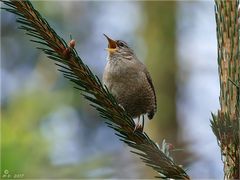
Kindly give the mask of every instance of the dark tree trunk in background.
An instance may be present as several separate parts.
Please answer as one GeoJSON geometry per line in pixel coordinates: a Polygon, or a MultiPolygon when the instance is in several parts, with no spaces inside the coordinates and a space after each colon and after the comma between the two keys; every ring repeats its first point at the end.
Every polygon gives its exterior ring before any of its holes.
{"type": "Polygon", "coordinates": [[[148,126],[157,138],[160,138],[157,140],[162,140],[163,137],[169,142],[175,144],[177,139],[178,126],[176,118],[176,74],[177,70],[176,55],[176,2],[166,2],[146,2],[144,6],[146,13],[146,21],[144,34],[145,40],[147,47],[147,56],[145,60],[149,70],[152,76],[155,88],[157,94],[157,98],[158,108],[157,113],[153,120],[148,126]]]}
{"type": "Polygon", "coordinates": [[[147,54],[145,62],[152,77],[156,92],[157,96],[157,101],[158,105],[157,112],[154,118],[148,125],[146,129],[150,136],[154,139],[159,143],[164,139],[175,146],[177,146],[178,132],[178,124],[176,116],[176,76],[177,70],[176,47],[176,2],[172,1],[171,2],[163,1],[158,2],[148,2],[142,3],[144,9],[146,18],[146,22],[143,33],[147,49],[147,54]]]}

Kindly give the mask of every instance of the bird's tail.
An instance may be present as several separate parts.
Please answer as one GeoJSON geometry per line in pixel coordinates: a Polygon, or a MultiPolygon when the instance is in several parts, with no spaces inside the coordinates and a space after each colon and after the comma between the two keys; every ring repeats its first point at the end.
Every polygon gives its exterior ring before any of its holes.
{"type": "Polygon", "coordinates": [[[151,111],[147,113],[147,115],[150,121],[154,116],[155,112],[154,108],[152,111],[151,109],[151,111]]]}

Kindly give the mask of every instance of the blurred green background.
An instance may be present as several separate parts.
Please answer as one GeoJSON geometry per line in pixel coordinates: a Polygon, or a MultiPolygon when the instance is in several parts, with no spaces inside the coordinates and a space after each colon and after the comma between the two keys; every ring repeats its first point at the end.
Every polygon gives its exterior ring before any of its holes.
{"type": "MultiPolygon", "coordinates": [[[[218,179],[223,177],[222,168],[219,149],[209,124],[210,112],[218,109],[218,100],[219,90],[217,70],[216,43],[214,12],[214,4],[210,1],[177,1],[160,1],[156,2],[132,1],[34,1],[33,5],[47,20],[60,36],[68,42],[71,34],[77,43],[76,48],[80,56],[96,75],[101,77],[105,66],[107,53],[104,49],[108,45],[103,33],[115,39],[120,39],[129,43],[141,61],[147,65],[157,92],[158,108],[157,114],[152,121],[148,121],[145,127],[146,131],[154,141],[160,144],[164,139],[183,151],[171,152],[177,163],[185,166],[189,175],[194,178],[214,178],[218,179]]],[[[117,139],[112,130],[107,127],[97,113],[79,93],[68,80],[64,79],[62,75],[51,61],[29,41],[31,39],[22,31],[18,30],[14,15],[1,10],[1,177],[42,178],[151,178],[158,174],[150,168],[145,166],[135,155],[130,153],[130,149],[117,139]]]]}

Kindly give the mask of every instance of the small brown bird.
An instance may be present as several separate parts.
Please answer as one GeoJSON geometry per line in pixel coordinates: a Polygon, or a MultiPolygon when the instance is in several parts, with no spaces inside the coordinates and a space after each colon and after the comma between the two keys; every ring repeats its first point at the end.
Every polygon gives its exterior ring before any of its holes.
{"type": "Polygon", "coordinates": [[[105,68],[103,76],[103,82],[116,99],[119,104],[125,109],[132,118],[138,118],[138,121],[136,125],[134,130],[139,129],[143,132],[144,124],[144,114],[148,113],[147,114],[149,119],[152,119],[156,111],[157,107],[156,97],[154,88],[151,77],[144,64],[140,62],[131,48],[127,44],[127,43],[121,40],[113,40],[104,34],[108,41],[108,48],[105,49],[108,51],[108,61],[105,68]],[[142,121],[142,125],[139,124],[141,114],[142,116],[142,121]]]}

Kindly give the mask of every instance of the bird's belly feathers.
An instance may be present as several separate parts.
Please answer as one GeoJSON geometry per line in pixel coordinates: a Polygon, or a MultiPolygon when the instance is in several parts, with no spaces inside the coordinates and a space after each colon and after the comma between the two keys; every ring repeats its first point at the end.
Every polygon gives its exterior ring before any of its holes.
{"type": "Polygon", "coordinates": [[[135,118],[136,117],[146,113],[152,110],[154,105],[153,92],[146,79],[145,75],[141,72],[136,71],[133,69],[129,69],[126,67],[124,68],[118,69],[108,68],[104,73],[103,78],[103,82],[107,87],[112,94],[114,95],[117,100],[131,116],[135,118]]]}

